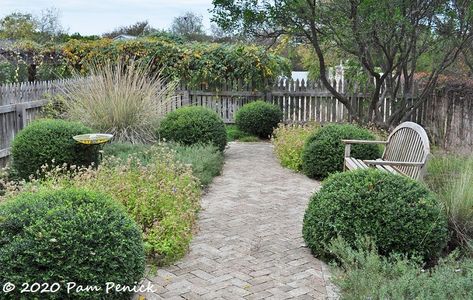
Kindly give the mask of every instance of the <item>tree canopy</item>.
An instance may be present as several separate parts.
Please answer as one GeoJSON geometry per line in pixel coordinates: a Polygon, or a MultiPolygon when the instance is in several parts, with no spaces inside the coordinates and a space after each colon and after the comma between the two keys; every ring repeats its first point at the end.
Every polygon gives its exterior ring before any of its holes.
{"type": "Polygon", "coordinates": [[[0,38],[15,40],[29,40],[41,43],[55,41],[65,34],[65,31],[61,24],[60,17],[60,11],[55,8],[48,8],[41,11],[39,15],[33,15],[29,13],[25,13],[15,12],[6,16],[0,20],[0,38]]]}
{"type": "Polygon", "coordinates": [[[0,37],[7,39],[32,39],[37,29],[37,24],[35,20],[31,14],[17,13],[13,13],[6,16],[0,20],[0,37]]]}
{"type": "Polygon", "coordinates": [[[383,127],[390,127],[407,118],[428,97],[440,74],[456,60],[464,48],[471,42],[473,35],[472,27],[473,1],[468,0],[313,0],[213,0],[213,20],[223,28],[229,31],[243,32],[249,35],[277,38],[284,34],[300,38],[312,47],[319,63],[320,80],[340,102],[344,104],[352,115],[357,116],[356,107],[352,107],[349,94],[336,89],[328,80],[326,59],[330,56],[334,48],[342,52],[346,58],[355,59],[362,70],[371,79],[366,81],[370,99],[368,119],[363,121],[371,121],[383,127]],[[408,101],[412,89],[419,60],[426,55],[431,55],[430,74],[423,82],[423,87],[413,104],[408,101]],[[391,118],[385,122],[381,117],[380,108],[385,97],[398,100],[391,118]]]}
{"type": "Polygon", "coordinates": [[[147,35],[156,30],[149,25],[148,21],[139,21],[131,25],[119,27],[110,32],[106,33],[103,34],[103,37],[110,38],[114,38],[120,35],[125,34],[123,35],[138,36],[142,36],[147,35]]]}
{"type": "Polygon", "coordinates": [[[199,40],[206,39],[206,36],[203,23],[203,16],[199,15],[192,12],[187,12],[182,15],[175,18],[172,23],[169,31],[175,35],[180,36],[188,40],[199,40]]]}

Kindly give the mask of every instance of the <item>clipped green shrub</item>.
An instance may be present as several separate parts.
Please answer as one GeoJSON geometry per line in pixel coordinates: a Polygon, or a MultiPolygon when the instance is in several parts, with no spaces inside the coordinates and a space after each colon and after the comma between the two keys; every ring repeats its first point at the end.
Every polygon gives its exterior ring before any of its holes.
{"type": "Polygon", "coordinates": [[[167,114],[160,124],[158,131],[158,138],[173,141],[187,145],[197,144],[199,143],[204,144],[211,143],[218,147],[222,151],[224,150],[227,142],[226,130],[223,120],[213,111],[207,108],[194,106],[180,108],[167,114]]]}
{"type": "Polygon", "coordinates": [[[33,122],[19,132],[13,141],[12,146],[13,167],[18,176],[25,179],[34,174],[45,164],[51,164],[53,159],[56,165],[64,164],[80,166],[98,162],[99,149],[95,146],[78,144],[72,137],[76,135],[91,133],[91,129],[78,123],[61,120],[43,119],[33,122]]]}
{"type": "Polygon", "coordinates": [[[10,293],[2,295],[2,299],[24,299],[25,294],[20,294],[22,283],[58,283],[62,286],[58,292],[41,294],[41,299],[130,299],[130,293],[110,291],[106,295],[105,290],[107,282],[133,287],[143,277],[145,264],[144,248],[141,233],[137,225],[127,214],[124,209],[107,196],[90,191],[78,189],[68,189],[49,191],[43,189],[39,192],[22,194],[0,205],[0,286],[9,281],[18,287],[10,293]],[[73,290],[68,293],[66,288],[67,282],[74,282],[78,285],[100,286],[103,290],[99,292],[77,292],[73,290]]]}
{"type": "MultiPolygon", "coordinates": [[[[318,179],[322,179],[335,172],[343,170],[344,156],[344,145],[341,139],[375,140],[375,136],[366,129],[361,128],[354,125],[346,124],[329,124],[314,132],[306,141],[302,153],[302,167],[303,173],[312,178],[318,179]]],[[[356,144],[351,146],[351,156],[360,159],[375,159],[381,156],[379,145],[356,144]]]]}
{"type": "Polygon", "coordinates": [[[333,238],[340,237],[353,246],[357,238],[368,236],[375,242],[381,254],[400,253],[411,255],[415,254],[426,259],[434,259],[446,244],[447,236],[447,224],[446,217],[433,193],[428,190],[425,186],[409,178],[373,169],[363,169],[331,175],[324,183],[322,189],[313,196],[305,213],[303,227],[303,236],[309,248],[318,256],[329,256],[328,246],[333,238]]]}
{"type": "Polygon", "coordinates": [[[235,118],[235,122],[239,129],[250,134],[255,135],[263,139],[268,139],[269,137],[282,119],[283,115],[282,111],[276,106],[260,100],[246,104],[241,108],[238,111],[235,118]]]}

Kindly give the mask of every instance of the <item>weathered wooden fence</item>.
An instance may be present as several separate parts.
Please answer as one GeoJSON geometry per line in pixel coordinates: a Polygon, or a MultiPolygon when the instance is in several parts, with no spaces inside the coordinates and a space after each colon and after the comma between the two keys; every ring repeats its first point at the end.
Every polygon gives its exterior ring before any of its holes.
{"type": "Polygon", "coordinates": [[[425,105],[425,112],[421,123],[425,126],[432,142],[443,149],[458,153],[471,154],[473,150],[473,86],[470,84],[454,84],[452,85],[447,85],[443,88],[436,91],[425,105]]]}
{"type": "MultiPolygon", "coordinates": [[[[331,122],[348,122],[352,120],[345,107],[326,90],[320,83],[299,81],[283,80],[263,91],[255,90],[251,85],[238,82],[225,83],[217,87],[201,86],[197,88],[190,88],[183,83],[177,88],[175,100],[168,104],[167,110],[171,111],[183,106],[193,105],[204,106],[212,109],[218,113],[226,123],[233,123],[235,114],[241,106],[249,102],[259,99],[275,104],[280,107],[284,114],[284,121],[290,123],[301,123],[314,121],[322,123],[331,122]]],[[[411,120],[421,124],[427,128],[433,140],[437,143],[446,147],[458,145],[470,148],[473,144],[473,100],[464,101],[465,96],[451,94],[445,95],[437,94],[417,109],[412,115],[411,120]]],[[[9,154],[10,145],[16,133],[39,115],[41,107],[46,103],[45,94],[54,94],[62,91],[61,86],[73,83],[70,79],[60,81],[0,85],[0,164],[9,154]]],[[[361,117],[368,112],[368,102],[363,95],[357,94],[350,97],[351,102],[361,117]]],[[[389,99],[384,99],[379,111],[384,119],[388,118],[393,110],[394,103],[389,99]]],[[[342,82],[332,82],[339,92],[344,92],[344,86],[342,82]]]]}
{"type": "Polygon", "coordinates": [[[16,133],[39,115],[41,109],[48,101],[45,97],[46,94],[53,94],[59,92],[61,86],[68,84],[69,80],[57,80],[55,81],[50,81],[31,83],[7,84],[0,86],[0,166],[4,165],[7,157],[10,155],[10,145],[16,133]]]}
{"type": "MultiPolygon", "coordinates": [[[[282,80],[263,91],[254,90],[250,85],[244,85],[240,83],[223,84],[217,87],[200,86],[199,88],[189,88],[183,84],[178,88],[176,101],[169,105],[168,110],[173,110],[182,106],[195,105],[208,107],[216,111],[226,123],[233,123],[235,114],[242,105],[260,99],[278,105],[283,112],[285,123],[304,123],[313,121],[322,123],[331,122],[351,122],[352,118],[343,104],[336,99],[320,82],[310,81],[303,81],[282,80]]],[[[368,114],[369,102],[363,94],[359,93],[350,95],[351,105],[355,107],[359,118],[361,119],[368,114]]],[[[385,98],[380,108],[380,112],[385,121],[394,110],[395,101],[385,98]]],[[[422,106],[414,111],[410,120],[421,123],[426,109],[422,106]]],[[[345,88],[342,81],[337,82],[333,81],[332,85],[341,93],[345,93],[345,88]]],[[[414,99],[410,98],[407,104],[411,104],[414,99]]]]}

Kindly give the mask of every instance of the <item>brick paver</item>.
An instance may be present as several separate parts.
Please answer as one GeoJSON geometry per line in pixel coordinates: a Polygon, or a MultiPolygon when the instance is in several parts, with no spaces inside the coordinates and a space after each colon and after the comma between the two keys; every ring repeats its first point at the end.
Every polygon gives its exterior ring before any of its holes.
{"type": "Polygon", "coordinates": [[[326,265],[312,256],[310,252],[304,245],[301,233],[303,215],[310,195],[319,187],[319,183],[281,167],[274,157],[271,143],[230,143],[230,147],[226,151],[226,161],[222,175],[216,178],[203,198],[198,224],[198,230],[191,244],[190,250],[186,257],[171,266],[158,270],[157,274],[149,277],[154,286],[155,293],[143,295],[148,299],[301,299],[332,299],[337,298],[335,287],[329,283],[329,274],[326,265]]]}

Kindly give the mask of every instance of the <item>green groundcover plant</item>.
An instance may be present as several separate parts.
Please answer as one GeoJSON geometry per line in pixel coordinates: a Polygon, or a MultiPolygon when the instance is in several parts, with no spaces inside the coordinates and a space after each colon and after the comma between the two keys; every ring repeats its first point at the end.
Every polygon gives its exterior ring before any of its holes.
{"type": "Polygon", "coordinates": [[[237,126],[233,124],[228,124],[230,125],[226,125],[227,137],[227,139],[230,143],[231,141],[248,142],[255,142],[259,141],[259,138],[255,136],[245,132],[241,131],[237,126]]]}
{"type": "MultiPolygon", "coordinates": [[[[205,187],[209,185],[215,176],[219,175],[222,169],[224,161],[224,155],[218,148],[211,144],[198,144],[187,146],[172,143],[166,145],[172,152],[176,160],[181,163],[191,166],[193,175],[199,179],[200,184],[205,187]]],[[[152,145],[142,144],[118,143],[115,142],[104,147],[104,156],[114,156],[126,161],[131,156],[140,160],[141,164],[147,165],[154,157],[147,155],[152,147],[152,145]]]]}
{"type": "Polygon", "coordinates": [[[174,152],[176,160],[184,164],[191,166],[193,175],[198,178],[201,185],[205,187],[211,183],[214,177],[220,175],[224,161],[224,155],[217,147],[211,144],[204,145],[202,144],[196,144],[189,146],[185,146],[177,144],[173,144],[169,146],[174,152]]]}
{"type": "Polygon", "coordinates": [[[408,258],[402,255],[396,254],[386,257],[379,254],[372,240],[366,239],[360,239],[354,247],[338,237],[328,247],[339,263],[339,268],[333,269],[333,281],[340,289],[342,299],[420,299],[424,300],[439,299],[473,299],[473,260],[469,258],[459,259],[458,253],[454,252],[447,257],[440,260],[435,267],[427,269],[419,258],[408,258]]]}

